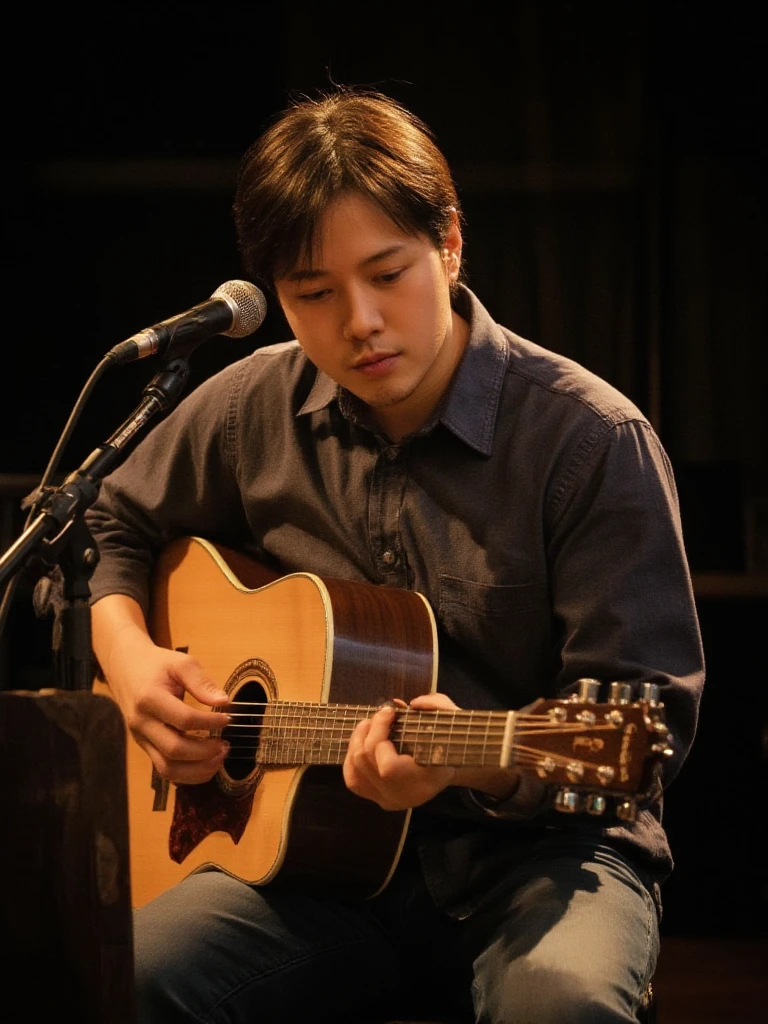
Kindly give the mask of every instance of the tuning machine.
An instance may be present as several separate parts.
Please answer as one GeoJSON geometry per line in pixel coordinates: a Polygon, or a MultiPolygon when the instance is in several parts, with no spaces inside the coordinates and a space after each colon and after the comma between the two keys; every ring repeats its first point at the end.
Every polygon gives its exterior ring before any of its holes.
{"type": "Polygon", "coordinates": [[[578,792],[569,788],[560,788],[555,796],[554,805],[555,809],[561,813],[572,814],[580,812],[584,807],[584,797],[578,792]]]}
{"type": "Polygon", "coordinates": [[[600,684],[599,680],[588,678],[582,678],[577,681],[577,692],[576,699],[583,703],[588,703],[592,704],[597,703],[600,688],[600,684]]]}
{"type": "Polygon", "coordinates": [[[615,811],[617,817],[622,820],[628,822],[632,822],[636,819],[637,813],[637,804],[635,800],[631,799],[625,799],[617,804],[615,811]]]}
{"type": "Polygon", "coordinates": [[[609,695],[608,702],[612,704],[626,705],[630,703],[632,692],[630,684],[623,682],[616,681],[609,684],[609,695]]]}
{"type": "Polygon", "coordinates": [[[607,806],[607,801],[604,795],[597,793],[591,793],[586,796],[584,804],[584,810],[589,814],[593,816],[599,816],[605,813],[607,806]]]}
{"type": "Polygon", "coordinates": [[[646,702],[652,707],[658,707],[660,702],[660,688],[658,684],[646,682],[641,685],[641,699],[646,702]]]}
{"type": "Polygon", "coordinates": [[[607,800],[605,796],[599,793],[588,793],[584,795],[570,788],[565,788],[558,791],[554,803],[555,809],[562,813],[573,814],[583,811],[593,816],[599,816],[605,813],[607,806],[607,800]]]}

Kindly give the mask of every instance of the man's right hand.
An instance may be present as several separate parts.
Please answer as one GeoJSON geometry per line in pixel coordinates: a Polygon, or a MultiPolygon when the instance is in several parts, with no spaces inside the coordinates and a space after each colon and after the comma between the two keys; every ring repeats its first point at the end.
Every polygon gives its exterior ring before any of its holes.
{"type": "Polygon", "coordinates": [[[132,598],[116,594],[107,596],[94,604],[92,610],[93,647],[112,694],[121,708],[126,724],[136,741],[146,752],[160,775],[176,783],[201,783],[209,780],[221,766],[228,749],[226,742],[209,735],[230,723],[229,715],[200,708],[183,700],[187,693],[202,705],[213,706],[227,704],[227,694],[206,675],[197,660],[189,655],[156,646],[148,634],[140,607],[132,598]]]}

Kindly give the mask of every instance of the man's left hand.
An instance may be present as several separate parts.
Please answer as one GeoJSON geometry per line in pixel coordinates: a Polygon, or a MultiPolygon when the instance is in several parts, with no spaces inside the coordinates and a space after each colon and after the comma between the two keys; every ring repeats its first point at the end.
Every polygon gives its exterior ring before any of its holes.
{"type": "MultiPolygon", "coordinates": [[[[397,712],[394,707],[383,707],[370,718],[359,723],[352,734],[343,767],[344,779],[348,788],[357,795],[373,801],[385,810],[403,810],[421,805],[434,797],[452,782],[456,769],[452,767],[427,767],[418,765],[410,755],[398,753],[389,736],[397,712]]],[[[457,710],[457,705],[445,694],[433,693],[414,698],[408,706],[415,710],[457,710]]]]}

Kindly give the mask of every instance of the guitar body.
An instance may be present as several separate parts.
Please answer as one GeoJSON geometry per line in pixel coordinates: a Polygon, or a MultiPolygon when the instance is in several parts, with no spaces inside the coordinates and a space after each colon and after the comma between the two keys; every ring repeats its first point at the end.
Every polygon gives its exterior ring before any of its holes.
{"type": "MultiPolygon", "coordinates": [[[[374,705],[399,696],[404,701],[435,689],[437,666],[436,627],[428,602],[413,592],[298,573],[276,578],[255,563],[198,538],[186,538],[167,547],[157,567],[150,631],[158,645],[185,651],[196,657],[210,677],[247,708],[284,702],[374,705]]],[[[353,898],[370,898],[385,886],[397,864],[411,812],[385,812],[371,802],[351,794],[344,785],[339,762],[285,767],[259,764],[235,743],[217,777],[202,786],[175,786],[158,777],[144,751],[130,738],[127,751],[132,894],[134,906],[141,906],[194,871],[215,865],[252,884],[286,884],[353,898]]],[[[263,716],[254,714],[242,722],[257,733],[263,716]]]]}

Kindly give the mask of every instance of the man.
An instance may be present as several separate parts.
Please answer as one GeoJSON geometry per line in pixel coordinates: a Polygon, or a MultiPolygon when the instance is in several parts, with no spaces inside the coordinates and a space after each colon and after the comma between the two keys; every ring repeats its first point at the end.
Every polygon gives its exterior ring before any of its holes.
{"type": "MultiPolygon", "coordinates": [[[[433,607],[439,630],[439,692],[416,698],[411,707],[506,709],[573,692],[581,678],[659,686],[676,752],[665,767],[665,783],[675,775],[694,735],[703,672],[701,648],[671,469],[658,439],[639,410],[594,374],[499,327],[461,280],[462,241],[460,208],[450,171],[424,124],[381,94],[343,90],[289,107],[244,156],[234,209],[247,274],[276,295],[297,341],[264,348],[205,382],[178,407],[105,482],[89,520],[102,556],[92,583],[94,649],[131,732],[162,776],[180,784],[212,779],[228,754],[224,740],[198,735],[225,726],[223,680],[210,680],[192,655],[156,647],[145,627],[153,560],[174,536],[201,535],[277,567],[419,591],[433,607]],[[212,711],[183,702],[187,693],[212,711]]],[[[399,868],[381,894],[360,904],[270,887],[250,887],[222,872],[195,873],[135,914],[137,984],[141,1022],[362,1020],[403,986],[453,985],[449,999],[465,1002],[478,1021],[633,1021],[658,951],[658,887],[672,867],[657,800],[633,821],[556,814],[548,785],[513,768],[423,767],[389,740],[395,710],[386,706],[356,726],[349,742],[342,775],[351,792],[388,810],[415,808],[399,868]]]]}

